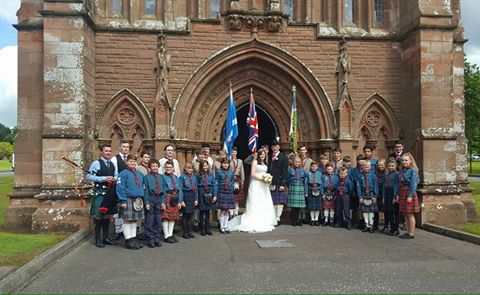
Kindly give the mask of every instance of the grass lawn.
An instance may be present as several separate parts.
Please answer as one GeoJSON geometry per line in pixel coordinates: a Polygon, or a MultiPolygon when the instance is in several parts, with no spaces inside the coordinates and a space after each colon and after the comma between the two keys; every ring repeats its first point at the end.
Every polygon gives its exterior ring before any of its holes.
{"type": "Polygon", "coordinates": [[[12,171],[11,164],[8,160],[0,160],[0,172],[11,171],[12,171]]]}
{"type": "Polygon", "coordinates": [[[13,181],[14,177],[12,176],[2,176],[4,177],[0,177],[0,226],[2,226],[4,222],[4,217],[5,211],[8,206],[8,194],[12,192],[13,186],[13,181]]]}
{"type": "MultiPolygon", "coordinates": [[[[477,207],[477,214],[480,218],[480,182],[470,182],[470,185],[473,189],[473,199],[475,200],[477,207]]],[[[480,235],[480,223],[472,223],[474,224],[469,224],[460,229],[466,232],[478,235],[480,235]]]]}

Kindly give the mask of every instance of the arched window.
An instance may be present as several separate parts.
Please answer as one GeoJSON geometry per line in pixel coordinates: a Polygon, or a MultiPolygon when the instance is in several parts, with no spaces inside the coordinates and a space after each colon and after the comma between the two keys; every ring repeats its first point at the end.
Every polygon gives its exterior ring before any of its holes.
{"type": "Polygon", "coordinates": [[[123,0],[112,0],[112,14],[115,15],[123,15],[123,0]]]}
{"type": "Polygon", "coordinates": [[[346,24],[350,24],[354,22],[354,9],[353,4],[354,6],[353,0],[344,0],[344,23],[346,24]]]}
{"type": "Polygon", "coordinates": [[[210,18],[216,19],[217,18],[220,11],[220,0],[210,0],[210,18]]]}
{"type": "Polygon", "coordinates": [[[382,24],[383,22],[383,0],[375,0],[374,4],[375,14],[375,23],[378,24],[382,24]]]}
{"type": "Polygon", "coordinates": [[[145,15],[154,16],[156,15],[156,0],[144,0],[144,13],[145,15]]]}
{"type": "Polygon", "coordinates": [[[294,19],[294,1],[292,0],[284,0],[284,4],[283,11],[285,14],[289,15],[289,21],[293,21],[294,19]]]}

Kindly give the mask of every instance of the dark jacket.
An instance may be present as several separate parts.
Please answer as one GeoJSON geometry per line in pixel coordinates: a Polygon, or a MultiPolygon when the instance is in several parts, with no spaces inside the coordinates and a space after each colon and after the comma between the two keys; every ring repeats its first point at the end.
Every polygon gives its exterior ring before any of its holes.
{"type": "Polygon", "coordinates": [[[287,157],[287,156],[280,152],[280,153],[276,159],[272,161],[272,159],[273,155],[269,155],[268,168],[268,173],[270,173],[273,177],[272,184],[278,186],[286,186],[288,177],[288,167],[289,161],[287,157]]]}

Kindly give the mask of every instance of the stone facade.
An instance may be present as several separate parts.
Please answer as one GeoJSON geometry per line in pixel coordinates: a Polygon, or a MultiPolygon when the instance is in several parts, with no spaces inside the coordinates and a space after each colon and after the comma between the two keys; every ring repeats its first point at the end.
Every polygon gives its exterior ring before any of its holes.
{"type": "Polygon", "coordinates": [[[467,181],[466,139],[464,134],[463,69],[463,29],[460,23],[460,0],[443,1],[411,0],[376,0],[354,1],[351,10],[345,0],[300,0],[290,1],[238,0],[23,0],[18,14],[19,60],[18,138],[16,142],[15,187],[6,216],[6,226],[41,231],[72,230],[79,227],[88,227],[87,207],[82,200],[89,194],[82,173],[71,168],[61,157],[66,157],[85,167],[98,156],[96,148],[99,143],[112,142],[115,148],[120,139],[129,139],[133,144],[133,152],[148,150],[158,157],[162,155],[165,144],[172,143],[177,147],[177,157],[181,163],[192,159],[194,149],[206,141],[219,149],[226,115],[229,86],[231,82],[237,107],[246,105],[253,87],[257,105],[269,114],[284,148],[288,147],[289,118],[293,84],[297,89],[299,141],[307,144],[313,158],[337,146],[341,147],[346,155],[358,155],[365,143],[376,145],[376,157],[386,157],[396,140],[401,139],[416,157],[421,168],[421,185],[419,190],[424,206],[419,221],[441,224],[464,223],[476,214],[467,181]]]}

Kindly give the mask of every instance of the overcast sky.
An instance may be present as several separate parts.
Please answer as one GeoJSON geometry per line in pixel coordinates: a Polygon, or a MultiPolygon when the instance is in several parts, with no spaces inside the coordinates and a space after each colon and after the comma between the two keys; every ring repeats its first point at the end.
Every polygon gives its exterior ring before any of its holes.
{"type": "MultiPolygon", "coordinates": [[[[10,25],[16,22],[16,12],[20,5],[20,0],[0,0],[1,5],[0,14],[0,112],[0,123],[11,127],[16,126],[17,102],[17,31],[10,25]]],[[[462,6],[462,22],[465,29],[465,37],[469,40],[465,46],[465,53],[468,59],[471,63],[480,64],[480,0],[461,0],[462,6]]]]}

